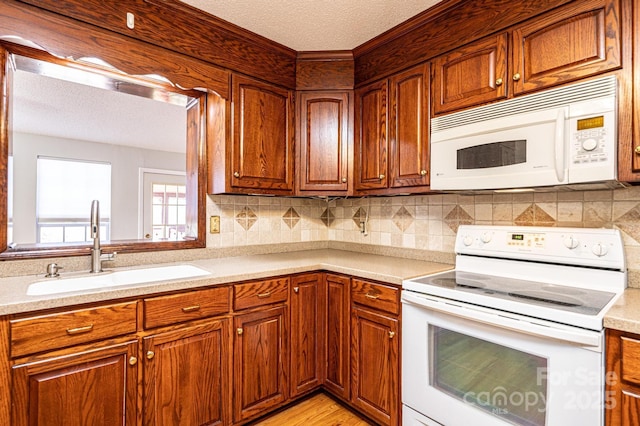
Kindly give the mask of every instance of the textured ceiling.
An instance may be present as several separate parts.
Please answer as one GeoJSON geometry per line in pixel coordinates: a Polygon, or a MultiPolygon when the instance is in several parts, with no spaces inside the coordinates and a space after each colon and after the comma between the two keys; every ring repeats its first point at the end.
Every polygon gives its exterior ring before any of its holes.
{"type": "Polygon", "coordinates": [[[350,50],[438,3],[441,0],[182,0],[183,2],[298,51],[341,50],[350,50]]]}

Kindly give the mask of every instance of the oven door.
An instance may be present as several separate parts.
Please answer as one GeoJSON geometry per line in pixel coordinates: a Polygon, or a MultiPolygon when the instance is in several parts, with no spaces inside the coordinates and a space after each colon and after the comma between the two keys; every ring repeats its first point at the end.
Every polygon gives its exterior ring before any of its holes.
{"type": "Polygon", "coordinates": [[[403,290],[402,295],[402,396],[403,404],[415,411],[446,426],[467,425],[566,425],[599,426],[603,424],[604,376],[603,333],[578,329],[574,340],[562,326],[559,334],[547,327],[497,315],[484,309],[403,290]],[[495,325],[491,322],[490,316],[495,316],[495,325]],[[593,340],[585,338],[592,333],[593,340]]]}

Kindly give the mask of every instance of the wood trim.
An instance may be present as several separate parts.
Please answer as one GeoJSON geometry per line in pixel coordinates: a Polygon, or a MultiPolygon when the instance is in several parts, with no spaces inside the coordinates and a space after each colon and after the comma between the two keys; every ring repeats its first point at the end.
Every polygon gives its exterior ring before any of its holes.
{"type": "Polygon", "coordinates": [[[470,42],[499,31],[571,1],[572,0],[535,0],[524,2],[515,2],[508,0],[446,0],[440,4],[407,21],[354,49],[355,71],[355,83],[357,87],[415,65],[470,42]]]}
{"type": "Polygon", "coordinates": [[[11,424],[11,390],[13,389],[12,382],[10,359],[10,350],[9,343],[10,337],[9,326],[9,322],[5,317],[0,320],[0,424],[7,425],[11,424]]]}
{"type": "Polygon", "coordinates": [[[350,51],[328,51],[324,52],[299,52],[297,57],[296,66],[296,90],[346,90],[353,89],[354,83],[354,66],[353,53],[350,51]]]}

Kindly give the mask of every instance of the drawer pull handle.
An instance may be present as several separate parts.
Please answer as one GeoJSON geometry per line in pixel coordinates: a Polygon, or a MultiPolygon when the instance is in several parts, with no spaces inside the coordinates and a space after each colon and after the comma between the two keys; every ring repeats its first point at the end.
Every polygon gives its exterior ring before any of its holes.
{"type": "Polygon", "coordinates": [[[237,333],[238,335],[242,335],[243,333],[243,328],[237,328],[237,333]]]}
{"type": "Polygon", "coordinates": [[[147,351],[146,355],[147,359],[152,360],[154,358],[155,354],[153,351],[147,351]]]}
{"type": "Polygon", "coordinates": [[[193,312],[200,310],[200,305],[192,305],[194,306],[183,307],[182,310],[184,313],[188,313],[193,312]]]}
{"type": "Polygon", "coordinates": [[[270,292],[261,293],[256,296],[261,299],[267,298],[271,296],[271,292],[269,291],[270,292]]]}
{"type": "Polygon", "coordinates": [[[90,325],[80,327],[67,329],[66,331],[68,335],[75,335],[90,332],[93,328],[94,324],[88,324],[90,325]]]}
{"type": "Polygon", "coordinates": [[[131,356],[129,359],[129,364],[132,366],[136,365],[137,361],[137,358],[135,356],[131,356]]]}
{"type": "Polygon", "coordinates": [[[374,294],[368,293],[364,296],[369,299],[375,300],[379,298],[379,296],[374,294]]]}
{"type": "Polygon", "coordinates": [[[395,332],[394,331],[390,331],[388,332],[389,336],[389,339],[393,339],[395,335],[395,332]]]}

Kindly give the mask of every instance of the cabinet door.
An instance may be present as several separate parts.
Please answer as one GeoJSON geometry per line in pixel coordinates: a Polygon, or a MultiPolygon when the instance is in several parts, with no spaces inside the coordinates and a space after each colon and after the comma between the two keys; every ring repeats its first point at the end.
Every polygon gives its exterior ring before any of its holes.
{"type": "Polygon", "coordinates": [[[399,376],[399,347],[398,324],[397,318],[370,311],[354,305],[352,312],[352,391],[351,400],[354,405],[375,420],[384,425],[398,425],[400,417],[399,376]]]}
{"type": "Polygon", "coordinates": [[[388,81],[374,83],[356,90],[355,95],[355,129],[354,186],[355,190],[363,190],[387,188],[388,148],[387,132],[388,128],[388,113],[387,109],[388,87],[388,81]]]}
{"type": "Polygon", "coordinates": [[[317,388],[322,383],[323,361],[323,348],[324,298],[322,294],[322,273],[316,273],[292,277],[291,284],[292,291],[290,299],[291,325],[290,355],[291,359],[291,396],[293,397],[317,388]]]}
{"type": "Polygon", "coordinates": [[[468,44],[450,53],[436,58],[433,62],[433,114],[439,114],[497,100],[507,98],[507,48],[508,38],[507,34],[503,33],[468,44]]]}
{"type": "Polygon", "coordinates": [[[232,187],[254,190],[268,190],[277,193],[290,193],[293,188],[293,126],[292,95],[290,91],[245,77],[233,75],[232,97],[233,101],[233,133],[231,179],[232,187]]]}
{"type": "Polygon", "coordinates": [[[429,64],[424,64],[391,77],[390,82],[390,124],[389,129],[390,151],[389,159],[390,163],[390,187],[395,188],[417,186],[425,186],[429,184],[429,64]]]}
{"type": "Polygon", "coordinates": [[[513,29],[513,61],[512,78],[514,82],[514,94],[523,93],[597,74],[621,67],[620,0],[584,0],[553,11],[513,29]]]}
{"type": "Polygon", "coordinates": [[[229,344],[229,320],[220,320],[201,325],[189,327],[145,337],[143,345],[144,373],[144,425],[186,425],[218,425],[229,424],[230,407],[229,374],[230,353],[229,344]]]}
{"type": "Polygon", "coordinates": [[[234,421],[239,422],[262,412],[287,400],[288,396],[288,390],[287,379],[288,375],[286,311],[286,306],[279,306],[273,308],[239,315],[234,318],[234,326],[235,330],[234,345],[234,421]]]}
{"type": "Polygon", "coordinates": [[[13,426],[73,426],[96,425],[113,426],[117,425],[132,426],[136,425],[137,387],[137,340],[99,349],[92,348],[65,355],[58,355],[14,366],[13,371],[13,426]]]}
{"type": "Polygon", "coordinates": [[[298,160],[299,187],[300,191],[320,191],[345,192],[349,189],[348,178],[348,156],[350,141],[350,112],[352,92],[346,91],[338,92],[303,92],[299,95],[298,118],[299,127],[297,136],[299,161],[298,160]]]}
{"type": "Polygon", "coordinates": [[[350,383],[350,372],[349,368],[350,352],[350,278],[345,276],[327,274],[325,279],[327,299],[326,318],[326,366],[325,387],[332,393],[344,399],[349,399],[350,383]]]}

